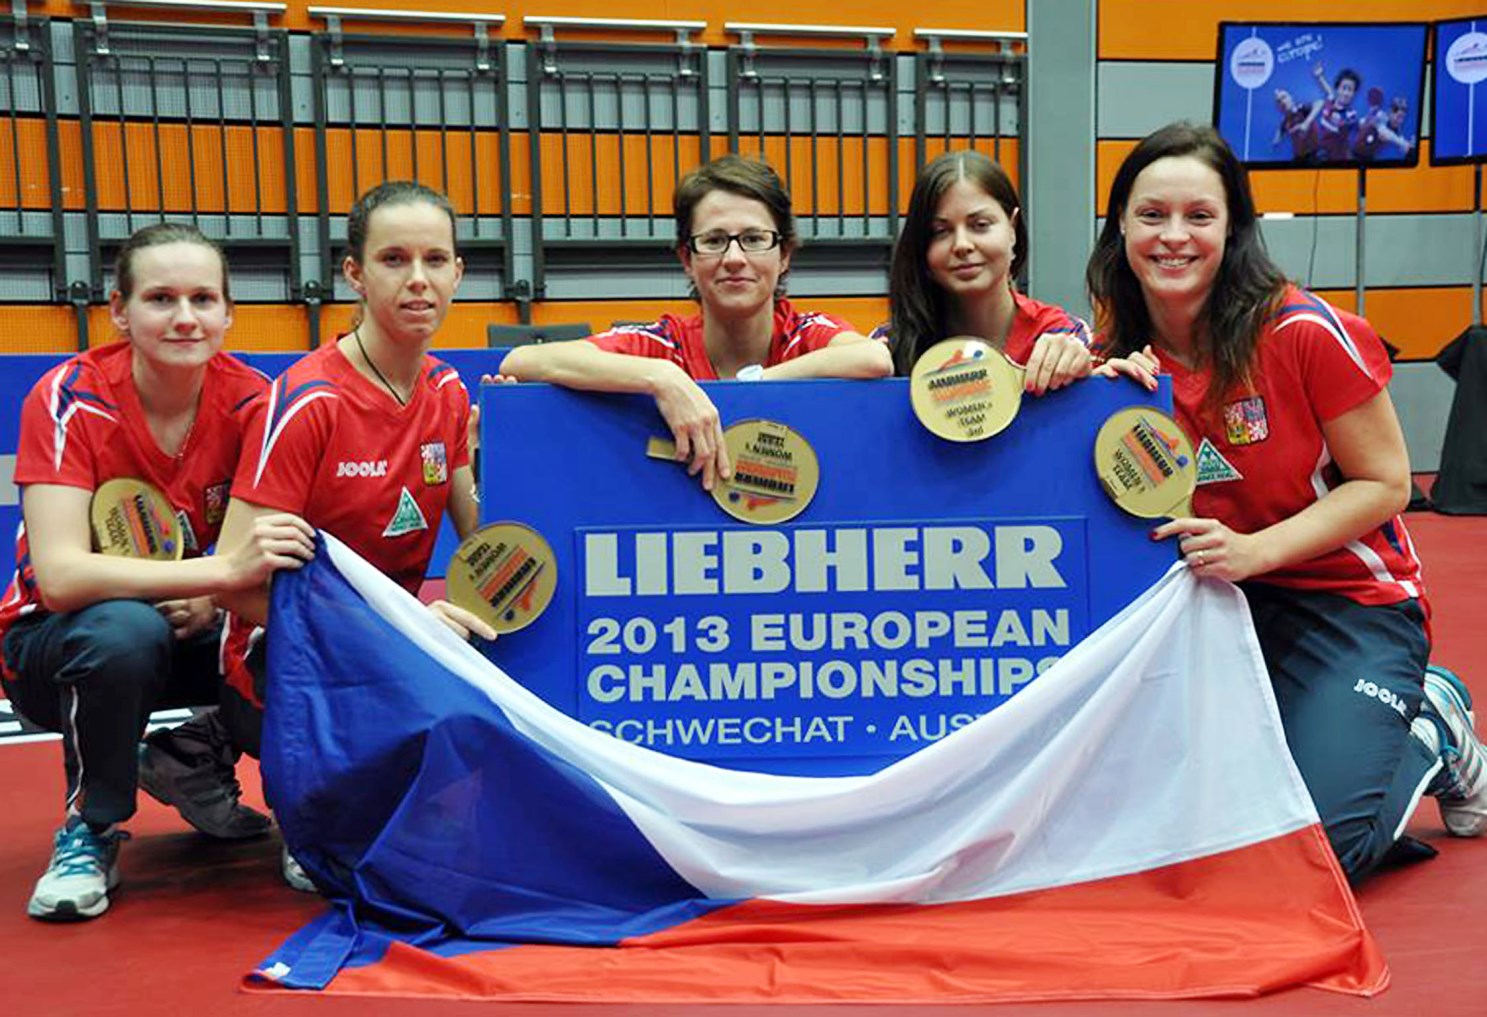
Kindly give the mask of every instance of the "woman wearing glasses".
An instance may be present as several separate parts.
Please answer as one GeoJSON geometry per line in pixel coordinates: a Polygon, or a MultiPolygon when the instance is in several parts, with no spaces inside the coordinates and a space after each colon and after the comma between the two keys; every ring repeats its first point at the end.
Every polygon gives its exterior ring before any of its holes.
{"type": "Polygon", "coordinates": [[[790,200],[777,174],[764,163],[729,155],[700,167],[681,181],[673,196],[678,255],[701,311],[686,317],[668,314],[652,324],[619,327],[575,342],[522,346],[505,357],[500,373],[520,381],[542,381],[585,390],[649,393],[674,435],[679,456],[708,489],[731,474],[718,412],[697,381],[724,379],[756,380],[815,377],[878,378],[893,373],[887,346],[855,332],[850,324],[831,315],[797,311],[782,294],[796,240],[790,200]]]}

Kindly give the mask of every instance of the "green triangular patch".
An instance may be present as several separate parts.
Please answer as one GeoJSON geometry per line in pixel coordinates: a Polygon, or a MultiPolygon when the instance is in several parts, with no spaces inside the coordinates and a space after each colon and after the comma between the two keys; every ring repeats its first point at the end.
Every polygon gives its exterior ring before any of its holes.
{"type": "Polygon", "coordinates": [[[1230,481],[1243,479],[1242,475],[1227,461],[1205,436],[1197,450],[1197,484],[1201,485],[1205,484],[1230,481]]]}
{"type": "Polygon", "coordinates": [[[396,537],[412,532],[428,529],[428,524],[416,501],[407,488],[403,486],[396,512],[384,531],[383,537],[396,537]]]}

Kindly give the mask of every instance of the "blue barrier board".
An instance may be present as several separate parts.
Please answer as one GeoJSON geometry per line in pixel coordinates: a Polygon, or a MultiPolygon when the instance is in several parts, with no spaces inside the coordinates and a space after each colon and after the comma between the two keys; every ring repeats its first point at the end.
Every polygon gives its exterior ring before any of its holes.
{"type": "Polygon", "coordinates": [[[756,417],[784,423],[807,438],[820,460],[820,487],[808,509],[786,524],[750,525],[727,516],[680,466],[644,456],[647,438],[667,433],[649,398],[577,393],[540,384],[482,388],[482,518],[523,522],[542,533],[555,552],[559,583],[551,605],[533,624],[486,647],[490,657],[545,700],[594,727],[666,752],[742,768],[788,773],[864,773],[907,754],[1001,704],[1162,575],[1174,560],[1174,546],[1149,540],[1151,522],[1125,516],[1108,501],[1094,473],[1091,448],[1099,426],[1116,408],[1149,402],[1170,409],[1170,388],[1151,398],[1130,382],[1093,379],[1038,399],[1027,398],[1011,427],[986,443],[956,444],[935,438],[912,417],[906,381],[715,383],[705,386],[727,423],[756,417]]]}

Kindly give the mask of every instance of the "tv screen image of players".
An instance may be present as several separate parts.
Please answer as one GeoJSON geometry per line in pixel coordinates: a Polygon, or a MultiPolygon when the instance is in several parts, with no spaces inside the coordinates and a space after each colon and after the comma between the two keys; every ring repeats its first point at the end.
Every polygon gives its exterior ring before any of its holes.
{"type": "Polygon", "coordinates": [[[1243,162],[1254,167],[1318,166],[1323,167],[1411,166],[1417,164],[1428,26],[1424,24],[1316,24],[1228,23],[1220,24],[1213,123],[1243,162]]]}
{"type": "Polygon", "coordinates": [[[1487,14],[1480,18],[1438,22],[1435,27],[1436,35],[1432,101],[1431,163],[1487,161],[1487,83],[1487,14]]]}

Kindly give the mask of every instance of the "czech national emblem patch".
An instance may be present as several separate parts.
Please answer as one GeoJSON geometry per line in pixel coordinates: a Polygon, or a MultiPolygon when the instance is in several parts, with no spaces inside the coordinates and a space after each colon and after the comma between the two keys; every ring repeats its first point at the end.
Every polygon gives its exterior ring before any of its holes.
{"type": "Polygon", "coordinates": [[[223,521],[229,500],[231,484],[230,479],[204,488],[204,516],[209,526],[217,526],[223,521]]]}
{"type": "Polygon", "coordinates": [[[1227,440],[1230,445],[1235,446],[1258,443],[1268,438],[1269,431],[1265,403],[1262,396],[1256,395],[1226,405],[1222,408],[1227,440]]]}
{"type": "Polygon", "coordinates": [[[421,445],[420,450],[424,483],[429,486],[441,485],[448,481],[448,466],[445,444],[440,440],[421,445]]]}

